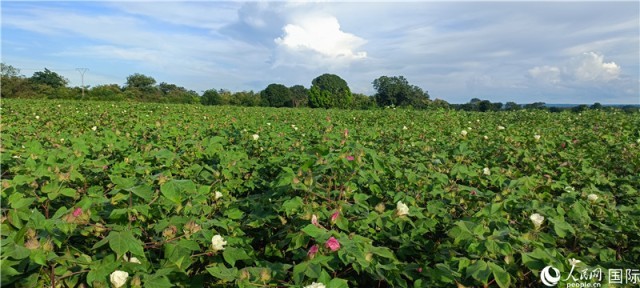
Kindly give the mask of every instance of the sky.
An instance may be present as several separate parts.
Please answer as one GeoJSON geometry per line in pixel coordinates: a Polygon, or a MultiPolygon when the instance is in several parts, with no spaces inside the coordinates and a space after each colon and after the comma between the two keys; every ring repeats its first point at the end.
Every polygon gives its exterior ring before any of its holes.
{"type": "Polygon", "coordinates": [[[82,86],[82,76],[75,68],[88,68],[84,75],[84,85],[125,84],[127,76],[138,73],[153,77],[158,82],[172,83],[200,93],[209,89],[226,89],[232,91],[260,91],[272,83],[310,87],[312,79],[325,73],[335,74],[346,80],[353,93],[376,94],[371,82],[381,76],[404,76],[410,83],[427,91],[432,99],[438,98],[453,103],[466,103],[473,97],[498,102],[530,103],[534,102],[584,104],[640,104],[640,2],[548,1],[525,2],[519,1],[414,1],[402,2],[380,1],[369,2],[355,1],[257,1],[249,2],[191,1],[187,2],[167,1],[0,1],[1,17],[1,61],[18,69],[27,77],[47,68],[66,77],[72,86],[82,86]]]}

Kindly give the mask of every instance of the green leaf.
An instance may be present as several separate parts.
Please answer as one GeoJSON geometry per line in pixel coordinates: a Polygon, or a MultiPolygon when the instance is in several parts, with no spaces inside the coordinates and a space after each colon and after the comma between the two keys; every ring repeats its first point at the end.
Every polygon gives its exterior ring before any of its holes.
{"type": "Polygon", "coordinates": [[[144,251],[141,242],[132,235],[131,231],[123,231],[119,232],[113,231],[106,237],[109,239],[109,246],[119,257],[130,251],[131,252],[136,255],[144,255],[144,251]]]}
{"type": "Polygon", "coordinates": [[[303,206],[303,199],[297,196],[293,198],[288,200],[283,203],[282,208],[283,208],[285,213],[289,216],[297,212],[300,207],[303,206]]]}
{"type": "Polygon", "coordinates": [[[247,260],[251,259],[243,249],[231,247],[229,247],[224,250],[223,255],[224,260],[232,266],[235,266],[235,262],[239,260],[247,260]]]}
{"type": "Polygon", "coordinates": [[[562,219],[551,219],[551,220],[554,224],[554,230],[556,233],[560,238],[565,238],[569,232],[570,233],[572,234],[576,232],[575,231],[571,225],[562,219]]]}
{"type": "Polygon", "coordinates": [[[151,186],[145,185],[139,185],[125,190],[132,192],[135,195],[145,200],[145,201],[149,201],[152,200],[153,196],[153,189],[151,186]]]}
{"type": "Polygon", "coordinates": [[[348,281],[344,279],[337,278],[333,278],[326,286],[328,288],[348,288],[348,281]]]}
{"type": "Polygon", "coordinates": [[[510,285],[510,276],[504,269],[497,265],[492,262],[489,262],[488,264],[494,276],[494,278],[499,287],[503,288],[511,286],[510,285]]]}
{"type": "Polygon", "coordinates": [[[166,183],[161,186],[161,192],[166,198],[175,203],[178,204],[182,202],[183,196],[187,196],[192,194],[197,191],[196,185],[190,180],[177,180],[173,179],[166,183]]]}
{"type": "Polygon", "coordinates": [[[173,287],[172,283],[169,280],[166,276],[161,276],[154,275],[150,276],[144,277],[143,281],[144,287],[160,287],[158,288],[167,287],[173,287]]]}
{"type": "Polygon", "coordinates": [[[206,269],[209,273],[211,275],[226,282],[232,281],[236,279],[238,275],[238,269],[234,267],[235,268],[227,268],[223,266],[215,266],[211,267],[207,267],[206,269]]]}
{"type": "Polygon", "coordinates": [[[322,238],[322,236],[329,232],[327,232],[327,230],[320,228],[312,224],[309,224],[303,228],[302,231],[313,238],[316,239],[322,238]]]}
{"type": "Polygon", "coordinates": [[[477,260],[476,262],[467,267],[466,272],[467,277],[471,276],[472,278],[477,280],[484,284],[487,284],[488,280],[489,275],[490,277],[491,271],[486,262],[482,260],[477,260]]]}

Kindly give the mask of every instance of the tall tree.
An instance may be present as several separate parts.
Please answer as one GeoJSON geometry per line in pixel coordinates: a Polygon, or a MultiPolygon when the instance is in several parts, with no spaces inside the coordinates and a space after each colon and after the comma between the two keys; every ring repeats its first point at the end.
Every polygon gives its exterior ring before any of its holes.
{"type": "Polygon", "coordinates": [[[338,76],[333,74],[324,74],[313,79],[311,88],[309,92],[309,106],[315,108],[330,108],[334,107],[339,108],[350,108],[353,101],[353,97],[346,81],[338,76]]]}
{"type": "Polygon", "coordinates": [[[1,63],[1,72],[0,87],[1,91],[0,93],[0,97],[5,98],[20,97],[27,83],[25,83],[26,81],[22,75],[20,75],[20,70],[10,65],[4,64],[6,63],[1,63]]]}
{"type": "Polygon", "coordinates": [[[295,107],[304,107],[308,106],[308,89],[301,85],[295,85],[291,87],[288,88],[291,92],[292,99],[292,106],[295,107]]]}
{"type": "Polygon", "coordinates": [[[373,81],[373,85],[377,92],[374,96],[379,106],[387,106],[391,105],[398,106],[409,106],[409,105],[422,108],[428,103],[429,97],[428,93],[425,92],[419,87],[409,84],[408,80],[402,76],[397,76],[389,77],[384,75],[373,81]]]}
{"type": "Polygon", "coordinates": [[[292,107],[292,94],[290,90],[285,85],[279,84],[275,83],[268,85],[266,89],[261,92],[261,98],[267,102],[269,107],[292,107]]]}
{"type": "Polygon", "coordinates": [[[57,88],[64,87],[68,84],[68,80],[63,77],[55,72],[49,70],[49,69],[45,68],[45,70],[36,72],[33,75],[29,80],[35,84],[40,84],[49,86],[53,88],[57,88]]]}
{"type": "Polygon", "coordinates": [[[137,73],[127,76],[126,80],[125,89],[138,89],[144,92],[149,92],[155,89],[154,85],[156,84],[156,80],[152,77],[137,73]]]}
{"type": "Polygon", "coordinates": [[[216,89],[209,89],[204,92],[201,98],[201,104],[206,105],[222,105],[223,100],[222,99],[222,98],[216,89]]]}

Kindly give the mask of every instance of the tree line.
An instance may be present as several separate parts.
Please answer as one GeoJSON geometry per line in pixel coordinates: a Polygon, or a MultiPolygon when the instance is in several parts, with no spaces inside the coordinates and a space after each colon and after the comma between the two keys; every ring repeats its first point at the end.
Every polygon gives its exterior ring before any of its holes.
{"type": "MultiPolygon", "coordinates": [[[[173,84],[162,82],[158,84],[153,77],[137,73],[127,76],[125,85],[112,84],[100,85],[92,87],[68,87],[69,81],[57,73],[46,68],[42,71],[35,72],[30,78],[20,74],[20,70],[10,65],[1,63],[1,98],[36,98],[149,102],[218,105],[279,107],[300,107],[354,109],[374,109],[380,107],[395,107],[419,109],[450,109],[481,112],[528,109],[541,109],[557,112],[569,109],[578,112],[588,109],[604,109],[598,102],[590,106],[582,105],[570,108],[548,107],[542,102],[521,105],[514,102],[501,103],[475,98],[464,104],[452,104],[440,99],[431,100],[428,92],[415,85],[411,85],[404,76],[382,76],[371,82],[376,92],[373,96],[352,92],[344,79],[334,74],[323,74],[313,79],[309,89],[300,84],[289,87],[276,83],[269,84],[264,90],[258,92],[250,91],[233,92],[223,89],[208,89],[201,96],[196,92],[173,84]]],[[[634,107],[621,107],[630,110],[634,107]]]]}

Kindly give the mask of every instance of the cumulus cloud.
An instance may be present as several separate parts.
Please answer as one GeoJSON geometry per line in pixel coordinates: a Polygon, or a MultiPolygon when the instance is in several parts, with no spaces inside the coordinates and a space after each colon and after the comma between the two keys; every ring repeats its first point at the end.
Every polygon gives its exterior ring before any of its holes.
{"type": "Polygon", "coordinates": [[[559,67],[554,66],[550,66],[544,65],[546,66],[538,66],[533,68],[528,71],[530,76],[537,79],[542,80],[542,81],[555,84],[560,82],[561,71],[559,67]]]}
{"type": "Polygon", "coordinates": [[[286,25],[282,28],[284,35],[273,40],[280,47],[295,52],[312,52],[321,56],[326,60],[335,61],[349,61],[366,58],[368,54],[364,51],[354,51],[367,41],[350,33],[342,31],[338,20],[332,16],[316,16],[302,17],[286,25]]]}
{"type": "Polygon", "coordinates": [[[537,66],[528,70],[528,74],[533,78],[546,83],[557,84],[563,81],[576,82],[606,82],[620,78],[621,67],[614,62],[604,62],[604,55],[594,52],[587,52],[575,57],[560,66],[551,66],[547,65],[541,66],[537,66]]]}
{"type": "Polygon", "coordinates": [[[587,52],[576,58],[569,64],[570,74],[571,72],[578,81],[607,81],[617,79],[620,74],[620,67],[614,62],[604,62],[603,56],[594,52],[587,52]]]}

